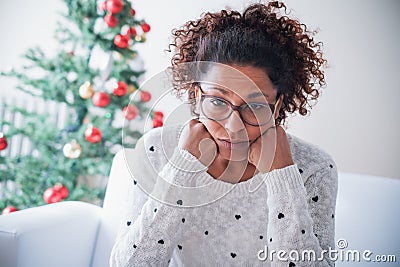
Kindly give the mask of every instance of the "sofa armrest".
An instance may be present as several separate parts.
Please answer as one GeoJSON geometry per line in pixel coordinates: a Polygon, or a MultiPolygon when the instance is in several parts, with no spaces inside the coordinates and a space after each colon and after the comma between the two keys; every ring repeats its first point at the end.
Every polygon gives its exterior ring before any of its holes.
{"type": "Polygon", "coordinates": [[[400,256],[400,233],[399,229],[400,211],[400,179],[368,175],[364,174],[345,173],[341,172],[339,175],[339,186],[336,209],[336,242],[342,240],[342,248],[338,248],[336,267],[355,266],[383,266],[387,267],[392,266],[399,266],[398,263],[400,256]],[[374,262],[377,255],[382,255],[386,258],[386,262],[374,262]],[[363,259],[365,250],[373,253],[364,256],[371,259],[370,263],[363,259]],[[389,255],[395,255],[395,261],[390,262],[389,255]],[[357,258],[357,254],[360,260],[356,261],[350,259],[357,258]],[[352,251],[354,254],[348,253],[352,251]]]}
{"type": "Polygon", "coordinates": [[[51,267],[56,266],[61,267],[86,267],[90,266],[102,209],[100,207],[87,203],[75,201],[67,201],[23,210],[9,214],[0,216],[0,267],[12,266],[19,267],[27,266],[36,267],[51,267]]]}
{"type": "Polygon", "coordinates": [[[92,264],[93,267],[108,267],[112,248],[114,244],[122,220],[129,204],[128,197],[128,188],[133,186],[133,179],[128,166],[128,162],[130,162],[135,153],[134,149],[128,149],[124,148],[115,155],[110,173],[105,197],[103,206],[102,219],[98,234],[98,238],[92,264]]]}

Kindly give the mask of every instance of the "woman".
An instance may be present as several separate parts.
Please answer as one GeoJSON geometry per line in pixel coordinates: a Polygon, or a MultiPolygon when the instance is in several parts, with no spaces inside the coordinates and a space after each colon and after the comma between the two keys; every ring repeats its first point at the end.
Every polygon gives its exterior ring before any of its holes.
{"type": "Polygon", "coordinates": [[[319,88],[325,86],[323,66],[326,62],[322,57],[321,43],[315,43],[305,25],[280,13],[287,8],[283,3],[271,2],[267,4],[252,4],[242,13],[224,10],[217,13],[206,13],[199,20],[187,22],[181,29],[173,31],[175,52],[172,59],[174,87],[178,95],[187,92],[193,112],[199,116],[182,127],[157,128],[145,134],[136,147],[134,178],[130,194],[130,207],[113,249],[110,261],[111,266],[332,266],[334,262],[328,252],[334,249],[334,219],[337,188],[337,168],[331,157],[321,149],[285,132],[281,126],[289,114],[298,111],[302,116],[308,113],[307,106],[319,96],[319,88]]]}

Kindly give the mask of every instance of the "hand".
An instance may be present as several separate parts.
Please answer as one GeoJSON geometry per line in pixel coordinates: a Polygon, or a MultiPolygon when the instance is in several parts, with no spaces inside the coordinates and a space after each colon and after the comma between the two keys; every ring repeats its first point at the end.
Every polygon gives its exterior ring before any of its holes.
{"type": "Polygon", "coordinates": [[[192,119],[187,125],[185,125],[179,139],[178,147],[186,150],[197,158],[198,158],[201,163],[206,166],[210,166],[214,160],[217,154],[217,145],[211,135],[206,128],[203,123],[196,119],[192,119]]]}
{"type": "Polygon", "coordinates": [[[249,158],[249,162],[255,166],[262,173],[270,172],[275,169],[283,168],[294,164],[291,154],[290,148],[286,134],[285,130],[280,126],[273,126],[269,128],[259,137],[251,144],[250,149],[249,158]]]}

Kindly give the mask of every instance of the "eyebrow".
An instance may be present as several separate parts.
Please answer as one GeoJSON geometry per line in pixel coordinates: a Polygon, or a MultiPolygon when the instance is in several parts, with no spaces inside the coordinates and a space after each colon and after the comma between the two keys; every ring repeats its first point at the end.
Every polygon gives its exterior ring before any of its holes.
{"type": "MultiPolygon", "coordinates": [[[[250,94],[246,97],[251,98],[256,98],[260,96],[265,96],[268,100],[269,96],[261,92],[255,92],[250,94]]],[[[229,95],[232,93],[222,88],[213,86],[208,89],[211,89],[217,90],[219,91],[225,95],[229,95]]]]}

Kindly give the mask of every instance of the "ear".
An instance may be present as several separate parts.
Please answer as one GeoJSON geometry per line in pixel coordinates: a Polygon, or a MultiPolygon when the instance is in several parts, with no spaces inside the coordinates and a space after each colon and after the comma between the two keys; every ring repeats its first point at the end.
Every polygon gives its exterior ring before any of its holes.
{"type": "Polygon", "coordinates": [[[194,94],[194,98],[195,112],[199,113],[199,106],[201,95],[201,93],[200,86],[197,84],[193,86],[194,94]]]}
{"type": "Polygon", "coordinates": [[[199,85],[197,83],[195,86],[194,84],[194,89],[195,93],[194,91],[195,95],[196,103],[200,103],[199,102],[201,95],[201,90],[199,85]]]}
{"type": "Polygon", "coordinates": [[[276,120],[279,116],[279,112],[282,106],[283,100],[283,96],[284,98],[283,94],[281,94],[278,100],[277,101],[277,102],[274,114],[274,119],[276,120]]]}
{"type": "Polygon", "coordinates": [[[191,103],[196,103],[198,100],[198,94],[199,96],[198,90],[199,90],[198,86],[199,85],[193,84],[188,88],[188,101],[191,103]]]}

